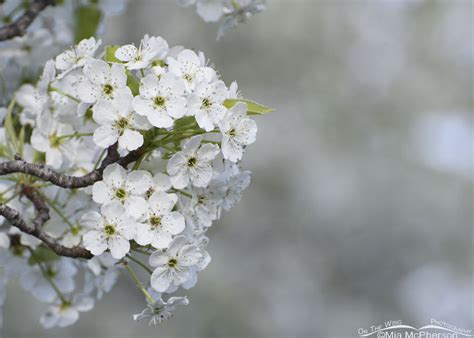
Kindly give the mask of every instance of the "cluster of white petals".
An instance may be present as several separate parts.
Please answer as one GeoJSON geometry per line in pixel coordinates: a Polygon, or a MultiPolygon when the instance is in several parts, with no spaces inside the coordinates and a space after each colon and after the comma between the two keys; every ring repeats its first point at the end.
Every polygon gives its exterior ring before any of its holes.
{"type": "MultiPolygon", "coordinates": [[[[96,32],[104,31],[104,19],[109,16],[118,15],[124,11],[128,0],[82,0],[80,1],[55,1],[55,6],[49,6],[37,17],[29,28],[26,34],[4,42],[0,42],[0,73],[3,80],[0,89],[0,104],[6,104],[5,98],[9,98],[22,82],[29,81],[36,77],[47,60],[52,58],[72,44],[77,36],[78,16],[76,15],[78,11],[92,14],[99,13],[101,20],[97,23],[96,32]]],[[[93,44],[86,40],[62,55],[56,61],[57,69],[66,70],[78,64],[82,65],[86,60],[90,56],[95,52],[97,45],[93,44]]],[[[7,24],[11,23],[18,19],[31,1],[19,0],[3,0],[0,6],[0,22],[7,24]]]]}
{"type": "MultiPolygon", "coordinates": [[[[50,219],[43,227],[47,234],[66,247],[82,246],[95,256],[89,261],[58,256],[39,240],[12,227],[0,234],[0,261],[4,276],[21,280],[22,287],[49,306],[40,321],[46,328],[68,326],[78,320],[80,312],[91,310],[95,302],[112,289],[120,269],[129,272],[146,298],[147,308],[133,317],[137,320],[147,318],[152,325],[170,317],[176,305],[189,303],[186,297],[169,295],[191,288],[196,284],[199,272],[206,268],[211,259],[206,249],[208,242],[207,231],[223,212],[237,204],[250,182],[250,173],[241,169],[240,163],[247,146],[256,141],[257,125],[248,115],[248,101],[239,97],[235,83],[228,87],[202,54],[179,46],[171,48],[162,37],[145,36],[139,45],[109,46],[101,51],[101,42],[92,38],[82,41],[48,61],[38,82],[25,84],[16,91],[14,103],[0,117],[12,120],[22,139],[12,143],[8,125],[0,126],[0,162],[11,160],[16,152],[28,163],[43,164],[63,174],[82,176],[98,168],[108,152],[115,150],[122,159],[131,154],[138,154],[135,160],[127,164],[112,163],[104,169],[101,180],[88,187],[70,190],[39,181],[16,175],[11,180],[0,180],[0,202],[19,211],[25,220],[34,220],[35,211],[30,201],[22,197],[17,184],[27,184],[38,190],[50,209],[50,219]],[[144,268],[149,277],[141,282],[133,270],[144,268]]],[[[9,222],[0,217],[0,224],[9,222]]]]}

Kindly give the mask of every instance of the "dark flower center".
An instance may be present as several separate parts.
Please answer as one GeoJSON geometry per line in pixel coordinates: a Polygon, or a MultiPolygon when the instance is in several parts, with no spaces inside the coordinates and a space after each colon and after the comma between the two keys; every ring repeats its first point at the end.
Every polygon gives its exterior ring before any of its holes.
{"type": "Polygon", "coordinates": [[[187,163],[188,167],[194,167],[196,165],[197,161],[198,160],[194,157],[190,157],[192,158],[189,158],[187,163]]]}
{"type": "Polygon", "coordinates": [[[168,266],[172,268],[176,267],[178,262],[175,258],[171,258],[170,260],[169,258],[168,265],[168,266]]]}

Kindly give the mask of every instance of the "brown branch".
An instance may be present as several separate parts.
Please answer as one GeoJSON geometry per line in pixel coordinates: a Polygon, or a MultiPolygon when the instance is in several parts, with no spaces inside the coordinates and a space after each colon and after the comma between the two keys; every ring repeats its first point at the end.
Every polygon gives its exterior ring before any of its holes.
{"type": "Polygon", "coordinates": [[[23,193],[33,204],[37,212],[36,216],[31,225],[27,224],[20,215],[18,211],[0,203],[0,215],[4,216],[11,224],[19,229],[23,232],[33,236],[39,239],[53,251],[57,254],[61,256],[76,258],[82,258],[89,259],[94,256],[89,251],[84,248],[77,246],[70,248],[64,246],[57,243],[55,239],[50,236],[43,231],[42,227],[49,219],[49,209],[39,192],[33,188],[24,185],[23,189],[23,193]]]}
{"type": "MultiPolygon", "coordinates": [[[[0,176],[12,173],[23,173],[31,175],[52,183],[60,187],[73,189],[87,187],[102,179],[103,172],[107,166],[113,163],[117,163],[125,167],[129,164],[138,160],[144,153],[146,149],[138,149],[131,152],[123,158],[118,155],[117,148],[117,144],[108,148],[107,155],[102,162],[99,168],[82,177],[70,176],[59,173],[41,164],[35,164],[24,161],[18,156],[12,161],[0,163],[0,176]]],[[[77,246],[68,248],[56,242],[56,240],[44,232],[42,227],[49,219],[49,209],[40,193],[32,187],[27,186],[23,186],[22,192],[33,204],[37,213],[32,225],[28,225],[23,219],[18,211],[0,203],[0,214],[4,217],[14,226],[18,228],[22,231],[39,239],[58,255],[63,256],[77,258],[91,258],[92,254],[84,248],[77,246]]]]}
{"type": "Polygon", "coordinates": [[[0,41],[8,40],[18,36],[21,36],[25,34],[27,29],[32,23],[35,19],[47,6],[55,4],[55,0],[34,0],[29,6],[26,10],[23,15],[19,17],[16,21],[10,24],[0,28],[0,41]]]}
{"type": "Polygon", "coordinates": [[[116,149],[116,144],[108,149],[108,153],[106,157],[99,168],[81,177],[73,176],[62,174],[42,164],[34,164],[18,159],[8,162],[0,163],[0,176],[15,173],[23,173],[28,174],[49,182],[57,186],[70,189],[81,188],[89,186],[102,179],[102,173],[107,166],[113,163],[117,163],[125,167],[127,165],[137,160],[143,154],[143,150],[139,149],[131,152],[123,158],[119,156],[116,149]]]}

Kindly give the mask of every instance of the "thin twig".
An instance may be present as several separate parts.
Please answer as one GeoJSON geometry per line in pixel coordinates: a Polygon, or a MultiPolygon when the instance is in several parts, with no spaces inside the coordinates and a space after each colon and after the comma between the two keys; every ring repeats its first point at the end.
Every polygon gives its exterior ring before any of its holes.
{"type": "Polygon", "coordinates": [[[55,4],[55,0],[33,0],[24,13],[14,22],[10,24],[0,28],[0,41],[8,40],[18,36],[21,36],[25,34],[27,29],[32,23],[39,14],[47,7],[55,4]]]}

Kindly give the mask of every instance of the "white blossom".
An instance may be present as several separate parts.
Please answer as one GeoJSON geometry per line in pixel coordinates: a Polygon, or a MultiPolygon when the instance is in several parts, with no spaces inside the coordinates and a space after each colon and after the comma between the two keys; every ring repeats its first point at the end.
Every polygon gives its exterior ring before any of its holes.
{"type": "Polygon", "coordinates": [[[133,319],[136,321],[140,321],[145,319],[149,319],[149,326],[158,324],[165,320],[169,319],[173,316],[176,305],[187,305],[190,303],[186,297],[170,297],[166,302],[160,297],[153,303],[147,299],[147,306],[141,313],[133,315],[133,319]]]}
{"type": "Polygon", "coordinates": [[[185,229],[185,221],[183,215],[176,211],[172,211],[177,201],[177,196],[174,194],[168,194],[157,190],[148,200],[148,212],[144,221],[139,223],[137,227],[137,233],[135,239],[138,244],[145,246],[149,244],[158,249],[163,249],[167,247],[172,240],[172,236],[179,234],[185,229]]]}
{"type": "Polygon", "coordinates": [[[37,265],[25,271],[21,277],[21,284],[23,288],[29,291],[38,299],[45,302],[52,302],[56,297],[56,291],[52,286],[50,280],[61,292],[68,293],[73,291],[75,286],[74,277],[77,273],[77,269],[72,260],[63,258],[57,261],[49,262],[40,266],[37,265]]]}
{"type": "Polygon", "coordinates": [[[185,188],[190,182],[197,187],[204,187],[208,185],[212,177],[212,168],[211,161],[213,161],[219,152],[219,146],[209,143],[201,145],[202,137],[198,134],[182,144],[182,151],[178,152],[172,156],[168,163],[167,168],[173,186],[177,189],[185,188]]]}
{"type": "Polygon", "coordinates": [[[187,243],[186,237],[182,236],[176,236],[165,251],[157,251],[152,254],[149,259],[149,264],[155,268],[151,277],[151,285],[157,292],[166,292],[170,286],[178,286],[190,280],[195,272],[196,266],[202,257],[202,254],[196,246],[187,243]]]}
{"type": "Polygon", "coordinates": [[[55,60],[57,69],[65,71],[83,65],[94,56],[94,54],[101,44],[101,40],[100,39],[96,41],[94,37],[90,37],[92,38],[82,40],[75,46],[58,55],[55,60]]]}
{"type": "Polygon", "coordinates": [[[71,301],[65,301],[58,300],[53,304],[49,308],[45,314],[41,317],[40,321],[44,328],[62,327],[66,327],[71,325],[75,323],[79,318],[79,312],[84,312],[89,311],[93,308],[94,304],[94,300],[89,297],[85,297],[77,296],[71,301]]]}
{"type": "Polygon", "coordinates": [[[143,137],[140,131],[150,129],[147,120],[135,113],[132,108],[132,103],[133,95],[128,92],[117,95],[115,101],[101,101],[94,105],[93,110],[93,119],[101,126],[94,131],[94,142],[99,146],[103,148],[107,148],[118,141],[119,148],[131,151],[140,147],[143,143],[143,137]]]}
{"type": "Polygon", "coordinates": [[[227,111],[227,109],[223,104],[227,96],[227,89],[225,85],[222,81],[217,81],[210,83],[202,82],[198,84],[193,94],[190,98],[188,104],[188,111],[194,115],[199,126],[207,131],[211,131],[220,123],[227,111]]]}
{"type": "Polygon", "coordinates": [[[103,181],[96,182],[93,186],[93,200],[98,203],[105,204],[116,201],[122,204],[125,208],[128,214],[136,218],[143,216],[147,209],[147,204],[143,196],[150,187],[152,178],[150,173],[142,170],[128,172],[118,164],[111,164],[104,170],[103,177],[103,181]]]}
{"type": "Polygon", "coordinates": [[[101,99],[108,100],[112,100],[121,94],[126,93],[131,93],[130,89],[126,86],[127,78],[124,66],[115,63],[110,66],[105,62],[101,60],[94,59],[86,63],[83,69],[84,78],[82,80],[78,85],[77,92],[80,100],[86,103],[95,103],[101,99]]]}
{"type": "Polygon", "coordinates": [[[231,108],[219,125],[222,135],[222,151],[224,158],[234,162],[241,160],[244,147],[255,142],[256,138],[257,128],[255,121],[246,117],[247,109],[247,104],[239,102],[231,108]]]}
{"type": "Polygon", "coordinates": [[[146,116],[151,124],[156,127],[163,128],[168,128],[172,126],[175,119],[185,116],[186,110],[186,99],[183,95],[185,90],[184,81],[169,73],[168,73],[159,78],[153,74],[148,75],[142,79],[142,83],[140,87],[140,95],[133,98],[133,107],[139,115],[146,116]]]}
{"type": "Polygon", "coordinates": [[[204,66],[204,57],[200,58],[193,50],[185,49],[178,54],[176,58],[172,57],[168,57],[167,60],[169,71],[184,80],[185,85],[187,90],[193,90],[199,82],[211,82],[216,76],[215,72],[212,68],[204,66]]]}
{"type": "Polygon", "coordinates": [[[125,62],[125,66],[129,69],[133,70],[147,68],[154,59],[163,59],[166,55],[169,49],[167,42],[162,37],[150,37],[145,35],[140,44],[139,49],[133,45],[126,45],[122,46],[116,50],[115,55],[119,60],[125,62]]]}
{"type": "Polygon", "coordinates": [[[89,212],[83,215],[81,222],[83,225],[91,229],[84,236],[83,241],[85,248],[95,255],[101,255],[105,250],[109,249],[112,256],[116,259],[121,259],[129,252],[130,248],[129,240],[134,237],[136,229],[136,224],[132,217],[127,215],[125,210],[121,204],[117,202],[113,202],[102,206],[100,214],[94,211],[89,212]]]}

